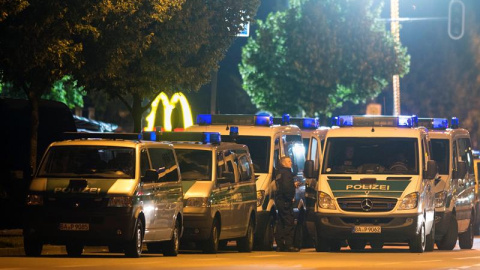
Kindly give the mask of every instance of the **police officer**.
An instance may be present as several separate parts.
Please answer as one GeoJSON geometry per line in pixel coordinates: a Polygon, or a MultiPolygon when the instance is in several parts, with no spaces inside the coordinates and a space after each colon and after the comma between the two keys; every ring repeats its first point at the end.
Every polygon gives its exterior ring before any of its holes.
{"type": "Polygon", "coordinates": [[[275,178],[277,189],[275,195],[275,202],[278,212],[278,218],[277,227],[275,235],[275,239],[277,244],[277,251],[299,252],[299,249],[293,246],[294,232],[294,226],[293,203],[294,201],[296,184],[294,180],[294,176],[291,170],[292,164],[290,157],[286,156],[280,159],[280,165],[276,172],[276,180],[275,178]]]}

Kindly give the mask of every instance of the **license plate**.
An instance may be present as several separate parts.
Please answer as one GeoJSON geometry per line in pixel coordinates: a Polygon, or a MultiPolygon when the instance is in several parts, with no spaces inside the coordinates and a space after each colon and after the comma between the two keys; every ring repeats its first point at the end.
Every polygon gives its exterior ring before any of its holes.
{"type": "Polygon", "coordinates": [[[59,228],[60,230],[67,231],[88,231],[89,229],[89,224],[87,223],[60,223],[59,228]]]}
{"type": "Polygon", "coordinates": [[[355,226],[352,231],[354,233],[381,233],[381,226],[355,226]]]}

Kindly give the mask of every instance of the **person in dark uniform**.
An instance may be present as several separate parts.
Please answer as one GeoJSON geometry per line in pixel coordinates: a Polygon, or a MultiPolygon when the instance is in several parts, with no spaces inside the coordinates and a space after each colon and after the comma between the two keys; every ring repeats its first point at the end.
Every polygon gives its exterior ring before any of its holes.
{"type": "Polygon", "coordinates": [[[294,180],[294,176],[291,170],[292,162],[289,157],[282,157],[280,161],[280,165],[276,172],[276,185],[277,189],[275,195],[275,202],[278,212],[278,220],[275,234],[275,238],[277,245],[277,251],[299,252],[299,249],[293,246],[295,224],[294,223],[293,204],[295,196],[295,192],[296,184],[294,180]]]}

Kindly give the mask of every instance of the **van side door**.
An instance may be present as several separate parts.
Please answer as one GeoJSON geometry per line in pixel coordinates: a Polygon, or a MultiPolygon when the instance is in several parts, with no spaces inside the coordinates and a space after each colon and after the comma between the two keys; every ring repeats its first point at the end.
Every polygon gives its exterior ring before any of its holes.
{"type": "Polygon", "coordinates": [[[239,181],[235,185],[234,191],[232,195],[234,225],[233,229],[237,235],[242,236],[245,234],[248,224],[250,211],[256,208],[256,188],[254,180],[253,167],[248,152],[245,150],[235,149],[237,169],[239,174],[239,181]]]}
{"type": "Polygon", "coordinates": [[[138,198],[143,205],[143,211],[145,218],[145,234],[144,239],[148,241],[156,239],[156,235],[158,231],[159,227],[157,220],[156,213],[152,210],[155,209],[155,200],[154,191],[156,183],[154,181],[146,180],[145,176],[147,171],[147,170],[151,169],[151,165],[149,156],[148,152],[146,148],[142,148],[140,151],[140,166],[139,170],[140,176],[140,184],[139,189],[137,193],[138,198]]]}
{"type": "Polygon", "coordinates": [[[234,192],[234,188],[238,180],[238,173],[236,168],[237,166],[235,159],[235,154],[229,150],[225,150],[216,152],[217,171],[215,176],[217,177],[213,193],[213,197],[220,212],[222,225],[220,238],[222,239],[234,237],[233,231],[234,225],[234,214],[232,200],[232,196],[234,192]]]}
{"type": "Polygon", "coordinates": [[[473,201],[474,187],[473,154],[472,156],[471,149],[470,140],[467,138],[459,138],[456,140],[456,147],[457,145],[455,161],[457,164],[457,169],[459,161],[465,162],[466,168],[466,174],[463,176],[457,176],[459,177],[453,180],[457,182],[458,197],[456,201],[456,209],[457,219],[459,222],[459,231],[461,232],[467,229],[468,223],[471,217],[471,210],[473,201]],[[460,221],[464,219],[464,222],[460,221]]]}

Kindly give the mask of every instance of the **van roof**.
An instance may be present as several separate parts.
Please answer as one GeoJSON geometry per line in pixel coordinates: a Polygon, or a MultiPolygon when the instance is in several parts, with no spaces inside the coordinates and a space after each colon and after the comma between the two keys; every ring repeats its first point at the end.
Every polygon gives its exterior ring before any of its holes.
{"type": "Polygon", "coordinates": [[[423,128],[410,128],[388,127],[344,127],[338,128],[330,129],[327,134],[326,138],[335,137],[391,137],[395,138],[396,137],[400,138],[404,137],[417,138],[422,134],[428,132],[423,128]]]}
{"type": "Polygon", "coordinates": [[[56,142],[52,143],[51,146],[110,146],[125,147],[129,147],[134,148],[141,145],[163,145],[168,148],[171,147],[171,143],[165,142],[144,141],[126,140],[120,139],[116,140],[106,139],[77,139],[73,140],[68,140],[56,142]]]}
{"type": "Polygon", "coordinates": [[[458,128],[456,129],[434,130],[429,130],[429,136],[431,139],[438,138],[452,138],[458,136],[466,137],[470,138],[470,135],[468,130],[462,128],[458,128]]]}

